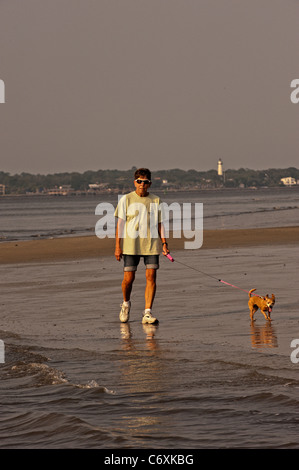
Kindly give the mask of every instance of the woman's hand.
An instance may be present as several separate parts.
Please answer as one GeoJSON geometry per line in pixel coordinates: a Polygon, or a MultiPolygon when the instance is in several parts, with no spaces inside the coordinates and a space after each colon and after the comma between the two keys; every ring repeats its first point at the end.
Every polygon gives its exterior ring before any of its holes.
{"type": "Polygon", "coordinates": [[[123,253],[122,254],[122,249],[120,247],[116,247],[115,250],[115,256],[118,261],[121,261],[123,253]]]}
{"type": "Polygon", "coordinates": [[[168,256],[166,255],[171,252],[170,251],[168,248],[168,244],[167,243],[163,243],[163,250],[162,252],[164,256],[168,256]]]}

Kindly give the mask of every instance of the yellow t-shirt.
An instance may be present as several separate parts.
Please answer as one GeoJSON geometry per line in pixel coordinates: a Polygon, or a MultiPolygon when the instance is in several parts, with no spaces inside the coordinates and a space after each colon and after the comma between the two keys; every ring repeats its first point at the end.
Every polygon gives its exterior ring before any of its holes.
{"type": "Polygon", "coordinates": [[[124,254],[133,255],[153,255],[161,253],[160,237],[158,231],[158,223],[162,222],[162,203],[159,197],[149,193],[148,196],[142,197],[138,196],[136,192],[133,191],[120,198],[114,215],[119,218],[125,221],[124,230],[122,235],[123,241],[122,250],[124,254]]]}

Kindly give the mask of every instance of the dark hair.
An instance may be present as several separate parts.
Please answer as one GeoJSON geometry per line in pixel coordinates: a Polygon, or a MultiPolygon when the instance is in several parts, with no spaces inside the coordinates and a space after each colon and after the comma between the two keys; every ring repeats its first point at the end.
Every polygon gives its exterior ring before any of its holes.
{"type": "Polygon", "coordinates": [[[150,180],[151,180],[151,171],[149,169],[145,168],[141,168],[136,170],[134,175],[134,179],[138,179],[140,177],[144,177],[150,180]]]}

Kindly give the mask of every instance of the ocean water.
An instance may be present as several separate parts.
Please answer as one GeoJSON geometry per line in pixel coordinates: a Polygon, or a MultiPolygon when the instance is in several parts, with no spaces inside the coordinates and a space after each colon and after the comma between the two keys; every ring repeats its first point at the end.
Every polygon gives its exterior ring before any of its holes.
{"type": "MultiPolygon", "coordinates": [[[[181,219],[175,219],[171,227],[175,229],[184,227],[182,220],[185,215],[182,204],[187,203],[191,204],[192,214],[194,216],[195,203],[203,203],[204,229],[252,228],[259,228],[275,226],[288,226],[297,225],[299,220],[299,190],[295,188],[275,188],[277,189],[203,191],[195,192],[174,192],[158,193],[164,202],[170,205],[177,202],[181,208],[181,219]]],[[[117,195],[104,194],[99,196],[77,197],[52,197],[40,196],[10,197],[0,198],[0,241],[21,240],[94,234],[96,223],[101,216],[95,214],[97,205],[104,202],[108,202],[115,208],[118,200],[117,195]]]]}
{"type": "MultiPolygon", "coordinates": [[[[226,286],[185,266],[162,259],[159,272],[155,311],[161,323],[157,326],[141,325],[144,290],[144,270],[138,268],[134,287],[130,322],[125,325],[119,323],[118,316],[120,310],[122,269],[119,263],[107,257],[97,259],[66,262],[38,263],[2,266],[0,336],[3,343],[4,362],[0,363],[0,449],[16,448],[152,449],[299,448],[299,353],[291,343],[299,337],[298,292],[298,256],[293,246],[269,246],[250,248],[188,251],[173,253],[176,259],[246,289],[257,288],[258,294],[275,293],[276,301],[270,325],[258,311],[254,325],[250,321],[246,293],[226,286]]],[[[243,206],[236,194],[204,195],[204,206],[211,227],[227,228],[241,220],[251,226],[298,225],[293,219],[298,201],[296,192],[283,192],[276,195],[266,192],[249,192],[243,206]]],[[[61,227],[68,229],[65,207],[73,201],[60,201],[64,206],[61,227]]],[[[84,201],[75,218],[86,211],[89,201],[84,201]]],[[[13,236],[23,233],[19,226],[13,236]]],[[[28,208],[27,216],[30,229],[30,212],[28,208]]],[[[59,210],[54,210],[57,222],[59,210]]]]}

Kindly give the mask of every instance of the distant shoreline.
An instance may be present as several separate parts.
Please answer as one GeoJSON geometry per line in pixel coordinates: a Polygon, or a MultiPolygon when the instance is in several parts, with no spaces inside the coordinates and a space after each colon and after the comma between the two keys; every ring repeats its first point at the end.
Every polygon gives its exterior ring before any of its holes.
{"type": "MultiPolygon", "coordinates": [[[[84,259],[110,256],[114,260],[114,250],[115,240],[112,238],[98,239],[95,235],[91,236],[80,236],[24,241],[12,241],[0,243],[0,264],[12,264],[38,262],[74,261],[84,259]]],[[[293,226],[291,227],[281,227],[249,229],[204,230],[203,239],[203,245],[201,249],[214,249],[278,245],[291,245],[298,246],[299,242],[299,226],[293,226]]],[[[180,238],[180,239],[169,237],[169,247],[172,253],[179,250],[184,250],[184,243],[187,239],[180,238]]]]}
{"type": "MultiPolygon", "coordinates": [[[[299,169],[294,167],[282,168],[272,168],[260,170],[255,170],[247,168],[231,169],[219,168],[219,161],[217,167],[202,171],[193,169],[183,170],[178,168],[162,170],[151,170],[152,190],[161,191],[193,191],[227,189],[255,189],[262,188],[299,187],[299,169]]],[[[82,172],[68,172],[49,174],[37,174],[23,173],[14,175],[4,172],[0,172],[0,194],[8,193],[16,195],[20,193],[24,196],[27,192],[32,195],[39,194],[48,194],[53,195],[105,193],[109,192],[126,193],[133,187],[133,178],[136,167],[126,170],[109,169],[103,170],[89,170],[82,172]]]]}
{"type": "MultiPolygon", "coordinates": [[[[267,186],[247,187],[243,188],[237,187],[226,187],[204,188],[164,188],[166,189],[158,188],[153,188],[153,193],[164,195],[162,194],[187,193],[202,193],[221,192],[219,191],[228,192],[230,191],[235,192],[248,192],[273,190],[286,191],[299,191],[299,184],[292,186],[267,186]]],[[[20,193],[0,194],[0,201],[5,199],[14,198],[24,198],[35,197],[63,199],[73,197],[88,197],[92,198],[97,196],[125,194],[129,191],[121,191],[117,188],[112,190],[105,190],[90,192],[78,190],[67,194],[60,194],[36,193],[20,193]]]]}

